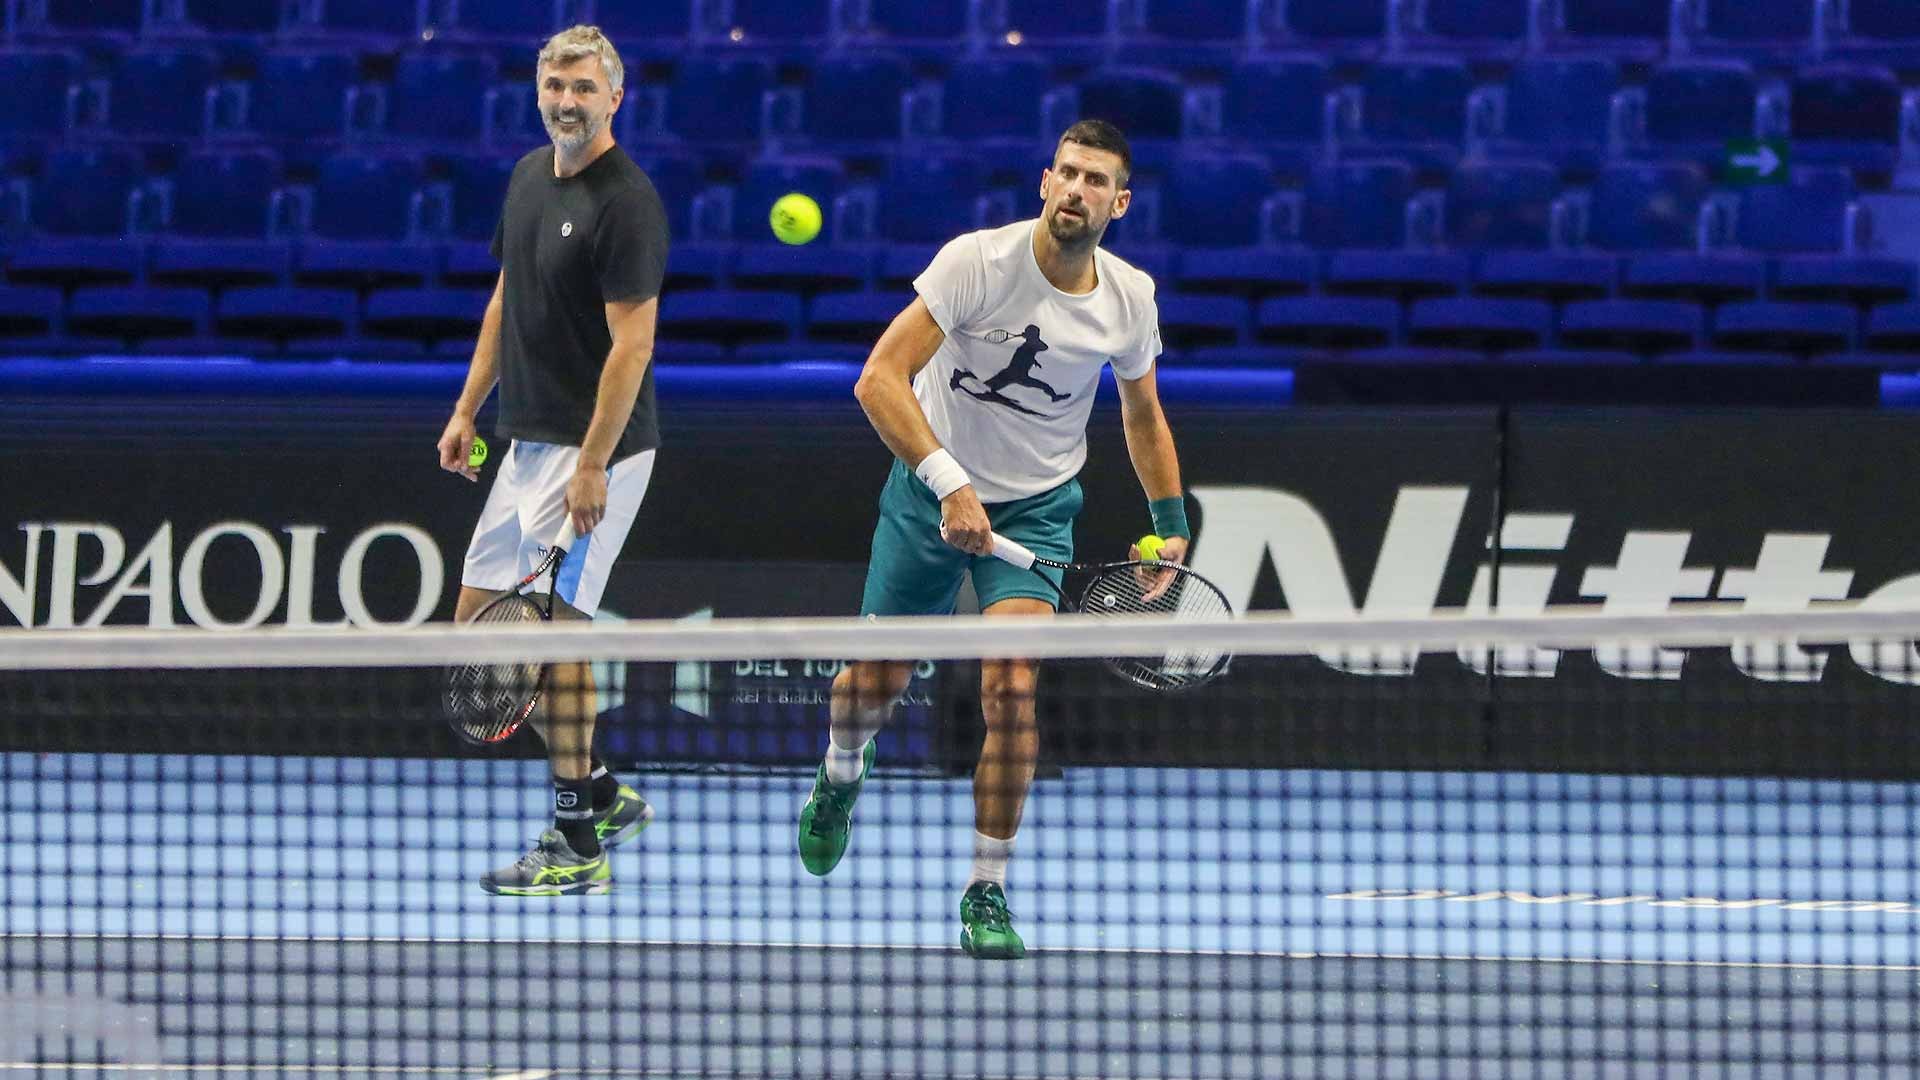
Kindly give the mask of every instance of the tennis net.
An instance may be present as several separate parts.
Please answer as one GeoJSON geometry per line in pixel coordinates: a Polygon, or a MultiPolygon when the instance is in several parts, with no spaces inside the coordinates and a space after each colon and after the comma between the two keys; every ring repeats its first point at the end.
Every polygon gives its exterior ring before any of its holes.
{"type": "Polygon", "coordinates": [[[1202,1078],[1304,1076],[1897,1075],[1920,1055],[1920,612],[1839,604],[1782,614],[1704,605],[1641,617],[1593,612],[1308,621],[1267,614],[1199,625],[1175,617],[661,622],[492,629],[0,632],[0,844],[8,879],[0,916],[0,1072],[48,1076],[709,1076],[1202,1078]],[[555,825],[557,791],[542,742],[528,731],[491,747],[463,743],[446,722],[449,667],[545,661],[539,725],[573,699],[595,716],[594,753],[626,787],[581,820],[607,826],[606,892],[520,897],[483,891],[555,825]],[[852,813],[845,856],[822,877],[803,866],[801,814],[827,746],[833,684],[854,661],[901,661],[907,681],[852,813]],[[1029,731],[1036,775],[1009,856],[976,834],[1004,817],[1029,731]],[[1212,668],[1230,654],[1222,675],[1183,693],[1155,693],[1122,674],[1144,663],[1212,668]],[[1009,949],[976,878],[998,875],[1020,959],[971,956],[1009,949]],[[1038,662],[1031,695],[1009,659],[1038,662]]]}

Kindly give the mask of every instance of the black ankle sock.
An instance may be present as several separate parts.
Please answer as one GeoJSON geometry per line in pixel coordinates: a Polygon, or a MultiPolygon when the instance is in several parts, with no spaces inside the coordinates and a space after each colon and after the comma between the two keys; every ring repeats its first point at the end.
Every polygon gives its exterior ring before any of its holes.
{"type": "Polygon", "coordinates": [[[603,811],[610,807],[617,797],[619,782],[600,758],[596,754],[590,758],[590,779],[592,791],[592,806],[596,812],[603,811]]]}
{"type": "Polygon", "coordinates": [[[555,777],[555,827],[577,854],[588,857],[599,854],[600,846],[594,830],[591,789],[591,781],[587,779],[573,780],[555,777]]]}

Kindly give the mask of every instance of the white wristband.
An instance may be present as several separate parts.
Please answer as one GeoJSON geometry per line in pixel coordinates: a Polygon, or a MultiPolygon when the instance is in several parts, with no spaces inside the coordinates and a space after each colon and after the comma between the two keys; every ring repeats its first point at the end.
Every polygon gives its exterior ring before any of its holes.
{"type": "Polygon", "coordinates": [[[970,484],[971,480],[965,471],[945,448],[940,448],[925,457],[915,469],[916,475],[942,500],[953,492],[970,484]]]}

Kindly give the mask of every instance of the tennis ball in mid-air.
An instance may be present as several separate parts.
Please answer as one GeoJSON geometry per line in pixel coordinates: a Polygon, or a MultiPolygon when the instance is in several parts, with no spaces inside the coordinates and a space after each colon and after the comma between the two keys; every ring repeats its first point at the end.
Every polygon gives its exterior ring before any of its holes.
{"type": "Polygon", "coordinates": [[[488,457],[489,450],[487,444],[483,438],[476,436],[473,441],[468,458],[468,464],[469,468],[477,469],[483,466],[488,457]]]}
{"type": "Polygon", "coordinates": [[[1136,545],[1139,551],[1141,561],[1159,561],[1164,542],[1162,538],[1156,535],[1149,534],[1140,538],[1136,545]]]}
{"type": "Polygon", "coordinates": [[[793,192],[783,196],[774,203],[770,215],[770,222],[773,233],[783,244],[796,245],[808,243],[818,235],[822,226],[822,213],[819,204],[805,193],[793,192]]]}

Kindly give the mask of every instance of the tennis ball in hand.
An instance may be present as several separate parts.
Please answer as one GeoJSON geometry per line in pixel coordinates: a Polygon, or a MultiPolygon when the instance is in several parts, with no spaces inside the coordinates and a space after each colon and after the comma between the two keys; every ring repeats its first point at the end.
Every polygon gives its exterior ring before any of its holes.
{"type": "Polygon", "coordinates": [[[770,215],[770,222],[773,233],[783,244],[798,245],[808,243],[818,235],[822,226],[822,211],[817,202],[805,193],[793,192],[783,196],[774,203],[770,215]]]}
{"type": "Polygon", "coordinates": [[[488,446],[483,438],[476,436],[473,441],[469,454],[467,463],[469,468],[477,469],[483,466],[487,459],[489,451],[488,446]]]}
{"type": "Polygon", "coordinates": [[[1136,545],[1139,551],[1141,560],[1150,562],[1159,561],[1164,541],[1160,536],[1150,534],[1140,538],[1136,545]]]}

